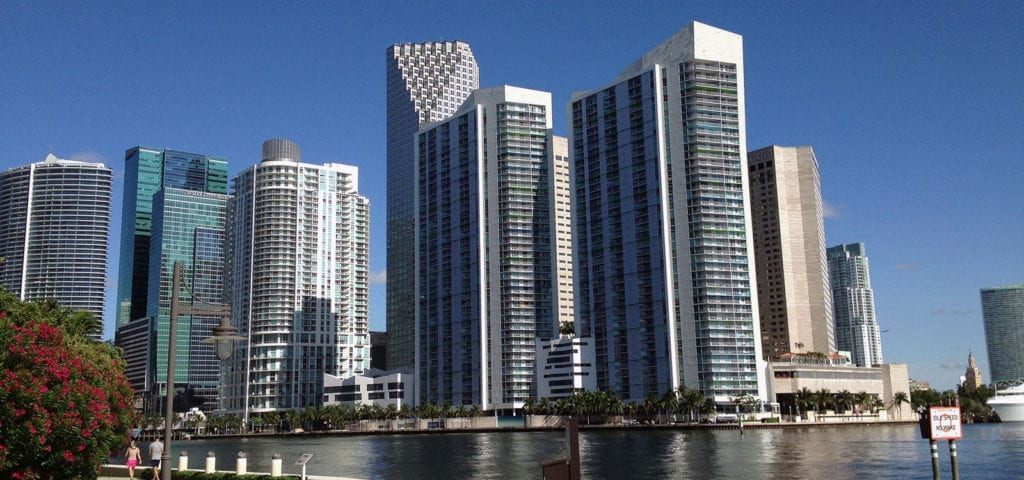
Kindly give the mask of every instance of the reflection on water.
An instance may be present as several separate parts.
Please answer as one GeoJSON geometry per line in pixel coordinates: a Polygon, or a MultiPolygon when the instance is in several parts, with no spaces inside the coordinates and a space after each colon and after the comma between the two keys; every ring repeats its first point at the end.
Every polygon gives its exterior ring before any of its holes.
{"type": "MultiPolygon", "coordinates": [[[[888,478],[893,479],[931,479],[931,471],[928,442],[919,438],[916,425],[895,425],[761,430],[731,431],[627,429],[581,432],[580,446],[585,479],[671,478],[676,479],[775,479],[779,480],[888,478]]],[[[249,471],[269,472],[272,453],[281,453],[286,473],[300,473],[301,469],[291,464],[303,453],[315,454],[307,467],[308,473],[370,479],[539,479],[541,462],[565,455],[565,438],[562,432],[500,432],[398,435],[229,439],[182,441],[172,444],[172,459],[184,448],[190,452],[192,468],[200,468],[208,450],[217,454],[219,470],[232,470],[238,451],[247,452],[249,471]]],[[[1017,465],[1024,456],[1024,424],[966,425],[965,438],[958,442],[961,477],[972,479],[1002,479],[1019,477],[1017,465]]],[[[940,451],[943,478],[951,478],[947,446],[943,442],[940,451]]]]}

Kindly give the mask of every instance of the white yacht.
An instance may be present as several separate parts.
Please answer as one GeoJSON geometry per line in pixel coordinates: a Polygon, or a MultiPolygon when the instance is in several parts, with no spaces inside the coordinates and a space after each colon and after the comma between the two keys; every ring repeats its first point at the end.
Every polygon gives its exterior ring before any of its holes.
{"type": "Polygon", "coordinates": [[[998,415],[1003,422],[1024,422],[1024,384],[1021,384],[997,391],[995,396],[989,399],[987,403],[998,415]]]}

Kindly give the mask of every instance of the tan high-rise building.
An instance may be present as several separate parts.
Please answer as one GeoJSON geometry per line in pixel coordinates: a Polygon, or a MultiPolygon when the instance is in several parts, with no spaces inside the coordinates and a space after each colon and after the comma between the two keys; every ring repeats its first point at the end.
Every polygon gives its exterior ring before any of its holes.
{"type": "Polygon", "coordinates": [[[555,294],[557,299],[557,313],[559,325],[574,324],[574,291],[571,212],[571,193],[569,171],[568,142],[567,137],[552,136],[552,152],[553,158],[551,179],[553,196],[552,215],[555,238],[554,252],[556,260],[555,265],[557,269],[554,276],[558,282],[555,294]]]}
{"type": "Polygon", "coordinates": [[[818,163],[811,146],[783,147],[773,145],[748,153],[752,219],[755,249],[755,263],[762,346],[765,355],[774,360],[788,352],[802,353],[811,352],[831,353],[836,350],[825,243],[818,163]]]}
{"type": "Polygon", "coordinates": [[[966,370],[963,384],[971,388],[977,388],[983,385],[980,369],[978,368],[972,352],[969,352],[968,363],[966,370]]]}

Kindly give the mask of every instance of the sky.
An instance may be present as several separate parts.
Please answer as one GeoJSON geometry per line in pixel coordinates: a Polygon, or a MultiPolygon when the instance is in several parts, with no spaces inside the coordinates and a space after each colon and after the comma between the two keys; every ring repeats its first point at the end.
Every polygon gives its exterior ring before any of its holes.
{"type": "Polygon", "coordinates": [[[868,252],[885,362],[908,363],[911,378],[929,381],[938,389],[952,388],[963,374],[969,351],[974,353],[986,382],[989,377],[979,289],[1024,281],[1024,181],[1020,149],[1024,134],[1024,49],[1021,38],[1024,10],[1018,1],[954,2],[779,2],[443,1],[345,1],[91,2],[0,0],[0,170],[42,161],[48,153],[64,158],[103,162],[116,171],[105,338],[112,338],[125,149],[138,145],[203,153],[228,159],[231,176],[259,162],[263,140],[281,137],[298,143],[306,163],[345,163],[360,167],[360,191],[371,201],[371,330],[384,330],[386,269],[385,50],[394,43],[463,40],[470,44],[479,65],[482,88],[509,84],[553,93],[555,134],[566,135],[565,106],[572,92],[604,87],[628,65],[695,19],[744,36],[748,151],[769,145],[813,145],[820,166],[827,246],[863,241],[868,252]]]}

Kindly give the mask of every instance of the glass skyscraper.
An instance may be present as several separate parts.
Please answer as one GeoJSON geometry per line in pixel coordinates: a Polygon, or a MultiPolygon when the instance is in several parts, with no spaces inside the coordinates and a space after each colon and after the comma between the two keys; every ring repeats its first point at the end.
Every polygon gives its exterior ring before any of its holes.
{"type": "Polygon", "coordinates": [[[981,298],[985,335],[991,374],[992,384],[1008,383],[1013,384],[1024,381],[1024,328],[1024,283],[1019,284],[981,289],[981,298]]]}
{"type": "Polygon", "coordinates": [[[849,352],[853,363],[861,367],[869,367],[881,365],[883,361],[879,327],[877,323],[867,255],[863,243],[854,243],[829,247],[826,252],[828,262],[835,326],[836,345],[838,350],[849,352]]]}
{"type": "Polygon", "coordinates": [[[469,45],[464,42],[453,41],[393,45],[387,49],[387,287],[387,297],[388,369],[412,367],[414,354],[415,263],[415,219],[413,190],[416,182],[414,151],[415,136],[421,124],[443,120],[455,112],[471,92],[479,88],[478,68],[469,45]]]}
{"type": "Polygon", "coordinates": [[[417,404],[479,405],[483,410],[519,410],[528,398],[535,397],[536,340],[558,337],[559,309],[567,306],[558,300],[558,265],[571,265],[571,257],[561,262],[556,240],[558,194],[568,191],[564,168],[557,181],[551,131],[551,94],[508,86],[476,91],[450,119],[421,128],[416,146],[416,246],[416,338],[417,404]]]}
{"type": "Polygon", "coordinates": [[[315,165],[302,163],[299,147],[288,140],[274,139],[263,143],[263,161],[233,178],[233,196],[229,204],[225,251],[226,294],[232,310],[232,322],[248,340],[236,343],[235,355],[225,364],[221,398],[222,412],[240,414],[247,420],[252,412],[280,411],[321,405],[324,373],[343,378],[364,372],[371,364],[368,311],[369,251],[369,201],[358,193],[358,168],[334,163],[315,165]]]}
{"type": "MultiPolygon", "coordinates": [[[[182,260],[185,265],[187,282],[206,293],[219,290],[223,278],[204,277],[203,268],[195,260],[196,242],[209,236],[200,229],[224,229],[224,212],[227,188],[227,161],[219,158],[169,149],[160,149],[138,146],[127,150],[125,154],[126,169],[123,201],[117,300],[117,333],[115,341],[125,352],[126,372],[133,389],[146,400],[145,410],[158,411],[165,392],[171,276],[174,260],[182,260]]],[[[211,332],[197,327],[210,319],[191,319],[182,316],[177,340],[175,385],[185,388],[181,400],[209,409],[212,400],[210,383],[206,380],[193,382],[191,366],[197,365],[197,375],[208,377],[208,373],[199,373],[212,358],[206,344],[193,344],[189,336],[209,337],[211,332]]],[[[221,300],[215,296],[202,300],[215,301],[221,300]]]]}
{"type": "Polygon", "coordinates": [[[576,260],[576,334],[595,337],[597,388],[614,392],[621,398],[636,401],[686,385],[725,405],[744,395],[767,399],[753,273],[753,239],[748,201],[742,37],[695,21],[632,64],[605,87],[573,95],[570,104],[570,143],[574,196],[573,241],[576,260]]]}
{"type": "MultiPolygon", "coordinates": [[[[173,264],[182,261],[184,268],[183,284],[180,289],[179,300],[183,305],[221,303],[223,284],[223,245],[228,195],[166,187],[154,194],[152,206],[153,229],[151,238],[147,309],[147,319],[154,319],[155,333],[155,351],[150,356],[150,371],[155,372],[156,386],[149,391],[158,405],[166,394],[169,316],[173,284],[173,264]]],[[[210,413],[218,407],[217,401],[220,365],[211,344],[202,341],[212,335],[212,329],[219,324],[219,316],[181,315],[177,319],[174,385],[184,386],[184,392],[177,397],[185,408],[198,407],[210,413]]]]}
{"type": "MultiPolygon", "coordinates": [[[[112,171],[103,164],[59,159],[50,153],[44,161],[8,170],[0,175],[0,286],[24,300],[55,299],[63,308],[91,312],[102,326],[109,245],[112,181],[112,171]]],[[[102,337],[100,331],[91,336],[97,340],[102,337]]]]}
{"type": "Polygon", "coordinates": [[[117,303],[118,313],[117,323],[118,327],[146,316],[149,290],[149,253],[153,219],[152,207],[154,195],[165,187],[220,194],[227,194],[227,161],[206,155],[189,153],[168,149],[161,150],[140,146],[126,150],[125,158],[126,167],[121,229],[117,303]]]}

